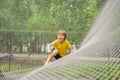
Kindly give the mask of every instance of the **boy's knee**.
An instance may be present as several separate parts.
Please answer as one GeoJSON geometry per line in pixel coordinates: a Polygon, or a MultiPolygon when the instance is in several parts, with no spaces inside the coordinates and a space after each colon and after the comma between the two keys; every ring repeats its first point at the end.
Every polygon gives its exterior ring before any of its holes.
{"type": "Polygon", "coordinates": [[[50,54],[54,56],[59,52],[56,50],[55,50],[50,54]]]}

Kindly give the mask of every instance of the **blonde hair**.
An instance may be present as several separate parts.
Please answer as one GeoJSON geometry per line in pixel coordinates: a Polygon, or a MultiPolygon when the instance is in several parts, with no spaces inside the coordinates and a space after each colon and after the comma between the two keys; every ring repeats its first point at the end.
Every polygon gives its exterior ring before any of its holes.
{"type": "Polygon", "coordinates": [[[59,36],[60,34],[64,35],[64,41],[66,38],[67,34],[65,30],[59,30],[58,33],[59,36]]]}

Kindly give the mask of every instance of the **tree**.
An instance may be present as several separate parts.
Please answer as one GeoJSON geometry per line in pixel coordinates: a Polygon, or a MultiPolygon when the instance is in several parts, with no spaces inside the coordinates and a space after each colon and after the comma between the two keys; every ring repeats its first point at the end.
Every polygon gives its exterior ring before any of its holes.
{"type": "MultiPolygon", "coordinates": [[[[12,35],[14,35],[14,44],[12,45],[18,45],[18,43],[21,47],[21,51],[22,51],[22,47],[24,43],[26,44],[29,42],[31,42],[38,45],[43,43],[39,41],[41,34],[46,34],[46,32],[51,32],[48,34],[54,35],[54,39],[56,32],[60,29],[64,29],[69,33],[69,37],[68,37],[72,43],[79,44],[80,44],[87,32],[91,27],[93,22],[99,13],[103,6],[107,0],[0,0],[0,29],[1,31],[5,31],[7,32],[3,34],[3,33],[0,34],[0,38],[1,44],[2,44],[6,43],[2,40],[4,39],[8,36],[9,32],[12,32],[11,36],[12,35]],[[5,35],[7,36],[2,36],[5,35]]],[[[51,41],[51,37],[49,36],[47,37],[45,37],[47,42],[51,41]]]]}

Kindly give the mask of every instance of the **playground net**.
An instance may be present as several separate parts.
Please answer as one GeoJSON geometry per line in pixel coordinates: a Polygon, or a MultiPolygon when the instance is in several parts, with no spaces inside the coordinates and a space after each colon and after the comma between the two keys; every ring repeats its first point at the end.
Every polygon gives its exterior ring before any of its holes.
{"type": "Polygon", "coordinates": [[[53,62],[47,65],[37,69],[31,72],[26,76],[20,79],[23,80],[119,80],[120,78],[120,13],[120,0],[110,0],[106,5],[102,11],[100,15],[94,24],[92,28],[84,40],[80,48],[75,52],[63,58],[53,62]]]}
{"type": "MultiPolygon", "coordinates": [[[[49,36],[50,38],[51,36],[49,35],[45,37],[45,32],[43,38],[39,38],[40,34],[42,37],[42,34],[35,33],[30,34],[28,30],[28,32],[27,37],[21,36],[23,37],[19,37],[16,44],[19,49],[17,51],[16,46],[14,46],[15,50],[12,50],[13,49],[14,39],[12,36],[16,35],[21,35],[21,33],[19,34],[15,34],[18,33],[17,31],[13,34],[8,33],[10,37],[10,41],[11,43],[9,45],[8,50],[1,48],[2,52],[0,53],[5,53],[6,50],[8,54],[1,54],[0,57],[0,68],[1,66],[0,75],[0,79],[5,80],[119,80],[120,78],[120,13],[120,0],[109,0],[107,4],[106,4],[98,18],[95,22],[93,26],[84,40],[82,44],[79,48],[79,49],[74,52],[73,53],[66,56],[47,65],[43,66],[42,66],[44,62],[41,62],[48,56],[44,54],[45,55],[40,54],[41,52],[43,53],[45,49],[44,45],[43,48],[39,47],[36,48],[32,46],[29,45],[33,43],[35,47],[36,46],[33,42],[39,43],[37,42],[42,41],[46,44],[47,44],[48,40],[42,40],[49,36]],[[27,55],[26,53],[22,54],[18,54],[22,52],[26,52],[25,44],[24,47],[23,51],[21,45],[22,43],[26,44],[26,39],[30,39],[34,41],[29,44],[26,45],[29,46],[29,50],[33,52],[34,54],[27,55]],[[16,70],[15,69],[16,66],[10,64],[16,64],[18,65],[17,69],[19,69],[19,70],[13,71],[12,69],[16,70]],[[3,70],[5,69],[1,67],[5,65],[8,67],[7,70],[3,70]],[[36,35],[36,37],[31,37],[31,35],[36,35]],[[17,43],[22,40],[24,40],[18,44],[17,43]],[[13,51],[15,53],[17,54],[13,54],[13,51]],[[35,61],[33,60],[37,60],[37,62],[35,61]],[[42,61],[39,60],[42,59],[42,61]]],[[[56,36],[54,35],[49,41],[52,41],[56,36]]],[[[2,33],[0,34],[4,35],[6,34],[2,33]]],[[[12,32],[14,31],[9,31],[12,32]]],[[[75,43],[78,44],[80,43],[75,43]]]]}

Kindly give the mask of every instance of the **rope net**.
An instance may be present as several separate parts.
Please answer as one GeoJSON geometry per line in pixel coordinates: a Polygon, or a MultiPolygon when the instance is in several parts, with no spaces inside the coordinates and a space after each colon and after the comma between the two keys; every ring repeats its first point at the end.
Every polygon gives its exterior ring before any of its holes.
{"type": "MultiPolygon", "coordinates": [[[[120,13],[120,0],[110,0],[105,6],[102,11],[98,18],[91,29],[81,45],[78,50],[73,53],[66,56],[49,64],[42,67],[40,65],[40,67],[36,69],[36,67],[29,68],[30,67],[29,65],[27,70],[11,71],[9,72],[0,70],[0,79],[5,80],[119,80],[120,78],[120,13]]],[[[6,60],[7,61],[11,60],[16,61],[17,56],[21,56],[16,54],[12,55],[7,55],[9,54],[5,55],[0,55],[0,61],[6,60]]],[[[32,58],[37,56],[38,57],[40,56],[36,55],[31,55],[32,58]]],[[[21,65],[20,66],[24,63],[28,63],[23,60],[21,65]]],[[[0,62],[0,63],[4,63],[5,62],[0,62]]]]}
{"type": "Polygon", "coordinates": [[[110,0],[106,5],[102,11],[100,15],[94,24],[92,28],[84,40],[80,48],[75,52],[65,57],[51,63],[46,66],[44,66],[35,70],[31,72],[26,76],[20,79],[23,80],[116,80],[120,79],[120,53],[120,13],[120,0],[110,0]]]}

